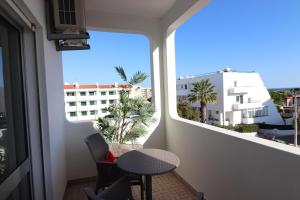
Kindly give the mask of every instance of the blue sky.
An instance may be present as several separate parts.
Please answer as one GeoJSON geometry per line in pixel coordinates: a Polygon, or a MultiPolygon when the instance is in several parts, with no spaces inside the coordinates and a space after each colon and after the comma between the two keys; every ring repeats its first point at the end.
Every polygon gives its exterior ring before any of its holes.
{"type": "Polygon", "coordinates": [[[82,83],[89,83],[110,84],[115,82],[122,83],[114,68],[116,66],[121,66],[125,69],[128,78],[129,77],[138,71],[144,72],[150,77],[141,85],[145,87],[151,86],[150,56],[149,41],[144,35],[124,34],[117,33],[97,32],[89,31],[91,37],[88,42],[91,46],[91,50],[75,51],[67,51],[63,52],[63,61],[64,81],[71,83],[77,82],[82,83]]]}
{"type": "MultiPolygon", "coordinates": [[[[176,30],[176,69],[177,76],[198,75],[203,73],[212,72],[228,67],[238,71],[256,71],[260,73],[267,87],[271,88],[300,86],[300,0],[215,0],[176,30]]],[[[139,69],[150,75],[149,42],[146,37],[139,35],[108,33],[92,32],[89,42],[93,49],[88,51],[63,52],[65,82],[96,83],[94,82],[104,83],[121,82],[112,67],[119,65],[123,66],[130,75],[139,69]]],[[[142,85],[150,87],[150,78],[142,85]]]]}
{"type": "Polygon", "coordinates": [[[178,29],[176,33],[176,52],[177,76],[184,75],[196,75],[209,72],[213,72],[226,67],[230,67],[235,70],[244,71],[256,71],[260,73],[267,87],[287,87],[300,86],[300,0],[215,0],[178,29]]]}

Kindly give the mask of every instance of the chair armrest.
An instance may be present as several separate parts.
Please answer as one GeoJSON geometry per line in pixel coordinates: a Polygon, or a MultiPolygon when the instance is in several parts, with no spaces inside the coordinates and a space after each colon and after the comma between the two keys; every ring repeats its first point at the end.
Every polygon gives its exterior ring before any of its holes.
{"type": "Polygon", "coordinates": [[[97,196],[92,189],[93,188],[87,187],[86,188],[85,186],[84,191],[88,198],[88,200],[94,200],[98,198],[97,196]]]}
{"type": "Polygon", "coordinates": [[[130,185],[129,180],[127,176],[123,176],[123,177],[119,179],[110,186],[107,189],[100,193],[98,193],[99,195],[98,197],[105,199],[123,199],[132,197],[130,185]]]}

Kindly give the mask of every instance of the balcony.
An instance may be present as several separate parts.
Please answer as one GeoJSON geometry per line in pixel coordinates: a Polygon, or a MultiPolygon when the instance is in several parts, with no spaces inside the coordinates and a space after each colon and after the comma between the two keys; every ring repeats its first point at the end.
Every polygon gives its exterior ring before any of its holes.
{"type": "MultiPolygon", "coordinates": [[[[190,185],[194,191],[203,192],[209,200],[248,200],[252,199],[261,200],[280,200],[284,199],[295,200],[300,200],[299,183],[300,149],[259,138],[251,137],[227,130],[179,118],[176,111],[175,31],[183,23],[208,4],[208,0],[173,0],[133,1],[125,0],[101,1],[91,0],[86,2],[86,22],[88,27],[94,30],[100,30],[143,34],[150,38],[153,94],[153,101],[157,109],[157,124],[149,129],[149,133],[141,142],[145,148],[156,148],[165,149],[174,153],[180,158],[181,164],[176,170],[179,179],[172,174],[164,176],[157,176],[154,181],[154,196],[158,199],[194,199],[195,196],[184,183],[190,185]]],[[[10,16],[13,22],[24,20],[22,24],[27,31],[24,37],[28,36],[31,31],[35,29],[34,51],[27,51],[28,45],[33,39],[24,41],[24,70],[27,93],[28,113],[29,120],[28,124],[31,136],[29,142],[32,155],[33,183],[35,199],[62,200],[65,192],[67,199],[84,199],[81,189],[87,184],[93,186],[93,182],[72,185],[86,179],[95,177],[96,171],[94,164],[86,146],[83,141],[86,136],[95,132],[92,122],[70,122],[65,119],[62,65],[61,53],[56,51],[53,41],[48,41],[46,34],[47,27],[45,23],[44,1],[36,0],[19,1],[0,1],[0,8],[8,13],[20,14],[20,17],[10,16]],[[12,2],[18,6],[11,6],[5,2],[12,2]],[[17,12],[11,9],[22,9],[17,12]]],[[[232,106],[238,110],[262,106],[258,103],[247,103],[232,106]]],[[[232,94],[247,94],[247,87],[237,87],[229,90],[232,94]]]]}
{"type": "Polygon", "coordinates": [[[260,103],[245,103],[241,104],[237,103],[232,105],[233,110],[238,110],[249,109],[262,107],[262,104],[260,103]]]}

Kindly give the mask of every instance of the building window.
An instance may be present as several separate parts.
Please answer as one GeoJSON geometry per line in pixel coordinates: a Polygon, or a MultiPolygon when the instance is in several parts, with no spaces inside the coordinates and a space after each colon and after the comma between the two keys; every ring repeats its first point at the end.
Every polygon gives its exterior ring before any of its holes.
{"type": "Polygon", "coordinates": [[[242,104],[243,104],[244,100],[244,96],[242,95],[238,95],[240,96],[236,96],[236,102],[242,104]]]}
{"type": "Polygon", "coordinates": [[[82,107],[83,106],[86,106],[87,104],[88,103],[84,101],[80,103],[82,107]]]}
{"type": "Polygon", "coordinates": [[[69,102],[69,106],[76,106],[76,102],[69,102]]]}
{"type": "Polygon", "coordinates": [[[66,92],[66,95],[69,96],[75,96],[75,92],[66,92]]]}
{"type": "Polygon", "coordinates": [[[103,112],[101,113],[107,113],[107,110],[105,109],[100,110],[103,112]]]}
{"type": "Polygon", "coordinates": [[[86,96],[86,92],[80,92],[80,96],[86,96]]]}
{"type": "Polygon", "coordinates": [[[94,91],[90,91],[89,94],[89,96],[95,96],[96,92],[94,91]]]}
{"type": "Polygon", "coordinates": [[[109,100],[109,104],[113,104],[114,102],[114,100],[109,100]]]}
{"type": "Polygon", "coordinates": [[[106,100],[101,100],[101,104],[106,104],[106,100]]]}
{"type": "Polygon", "coordinates": [[[234,87],[237,87],[237,81],[234,81],[234,87]]]}
{"type": "Polygon", "coordinates": [[[90,105],[96,105],[96,101],[90,101],[90,105]]]}
{"type": "Polygon", "coordinates": [[[106,92],[101,92],[101,96],[105,96],[106,94],[106,92]]]}
{"type": "Polygon", "coordinates": [[[266,106],[262,108],[248,109],[242,110],[242,118],[254,118],[268,116],[268,107],[266,106]]]}
{"type": "Polygon", "coordinates": [[[87,111],[81,111],[81,116],[87,116],[87,111]]]}
{"type": "Polygon", "coordinates": [[[185,84],[184,88],[185,86],[185,90],[187,90],[187,84],[185,84]]]}
{"type": "Polygon", "coordinates": [[[69,112],[69,116],[71,117],[75,117],[76,116],[76,112],[69,112]]]}
{"type": "Polygon", "coordinates": [[[109,95],[115,95],[115,92],[113,91],[109,91],[109,95]]]}
{"type": "Polygon", "coordinates": [[[90,115],[96,115],[96,110],[91,110],[90,113],[90,115]]]}

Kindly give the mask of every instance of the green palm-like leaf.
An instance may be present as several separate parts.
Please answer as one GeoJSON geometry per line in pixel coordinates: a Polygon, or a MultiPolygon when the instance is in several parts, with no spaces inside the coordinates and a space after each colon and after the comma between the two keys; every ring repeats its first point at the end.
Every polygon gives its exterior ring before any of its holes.
{"type": "Polygon", "coordinates": [[[217,94],[218,93],[214,92],[215,86],[210,83],[208,79],[207,79],[199,82],[197,82],[193,84],[193,88],[188,96],[188,99],[192,102],[200,101],[201,102],[205,104],[207,103],[211,103],[215,101],[216,101],[217,95],[217,94]]]}
{"type": "Polygon", "coordinates": [[[139,71],[135,73],[131,79],[130,78],[129,84],[134,85],[135,85],[142,83],[145,79],[149,78],[147,77],[149,76],[144,73],[140,71],[139,71]]]}
{"type": "MultiPolygon", "coordinates": [[[[155,110],[153,105],[144,98],[139,97],[131,98],[129,94],[129,91],[124,88],[120,91],[120,97],[119,102],[115,103],[111,105],[106,109],[109,113],[110,118],[99,118],[97,123],[102,135],[109,141],[112,142],[123,143],[129,141],[133,141],[147,133],[147,126],[156,121],[153,117],[155,110]]],[[[122,80],[126,82],[131,85],[141,84],[148,76],[146,74],[139,71],[133,75],[133,76],[128,83],[126,74],[124,70],[121,66],[115,67],[115,68],[122,80]]]]}
{"type": "Polygon", "coordinates": [[[125,72],[123,68],[124,67],[119,66],[115,66],[115,68],[117,72],[122,80],[127,82],[127,77],[125,72]]]}
{"type": "Polygon", "coordinates": [[[199,101],[199,102],[201,106],[201,122],[206,122],[206,111],[205,111],[207,102],[208,103],[212,103],[215,102],[217,98],[217,93],[213,90],[215,90],[215,86],[210,83],[208,78],[207,80],[202,80],[193,84],[193,88],[188,96],[189,101],[194,102],[199,101]]]}

